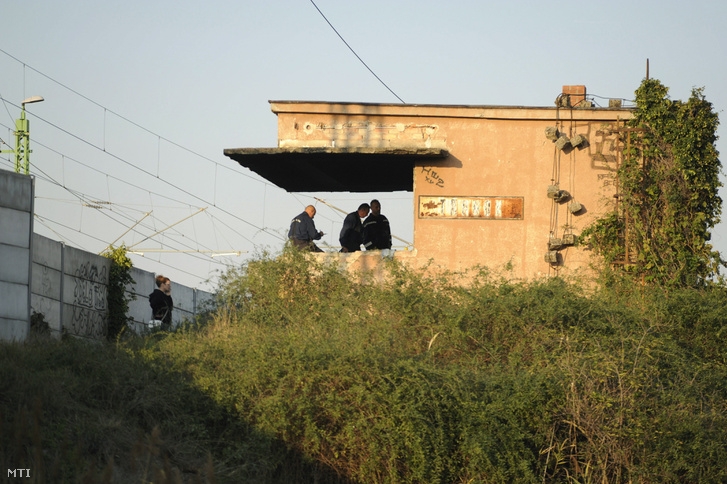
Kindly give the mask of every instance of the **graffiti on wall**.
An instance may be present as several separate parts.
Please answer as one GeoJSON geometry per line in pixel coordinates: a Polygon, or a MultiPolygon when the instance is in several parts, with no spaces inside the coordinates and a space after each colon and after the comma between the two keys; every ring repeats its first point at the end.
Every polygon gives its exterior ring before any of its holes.
{"type": "Polygon", "coordinates": [[[107,287],[106,285],[108,278],[106,274],[108,268],[104,267],[99,271],[98,267],[90,262],[89,261],[77,268],[74,274],[75,278],[74,299],[73,304],[82,307],[99,311],[105,311],[107,306],[107,287]]]}
{"type": "Polygon", "coordinates": [[[105,313],[102,313],[75,306],[74,305],[70,325],[70,333],[74,335],[92,338],[101,339],[106,336],[106,326],[107,328],[105,313]]]}
{"type": "Polygon", "coordinates": [[[598,174],[597,177],[598,179],[601,183],[603,187],[613,186],[617,186],[617,182],[616,175],[613,173],[606,173],[604,174],[598,174]]]}
{"type": "Polygon", "coordinates": [[[106,318],[107,302],[107,269],[104,265],[99,271],[99,267],[89,261],[78,267],[74,273],[73,309],[70,327],[72,334],[88,337],[96,338],[105,337],[107,326],[106,318]]]}
{"type": "Polygon", "coordinates": [[[438,173],[430,168],[426,167],[422,167],[422,171],[425,175],[425,181],[430,184],[432,184],[443,189],[444,185],[444,180],[440,177],[438,173]]]}

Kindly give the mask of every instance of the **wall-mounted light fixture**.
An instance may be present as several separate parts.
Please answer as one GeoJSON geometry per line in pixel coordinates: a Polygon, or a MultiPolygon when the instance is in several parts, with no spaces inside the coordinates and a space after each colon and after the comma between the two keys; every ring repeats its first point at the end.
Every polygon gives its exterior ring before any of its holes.
{"type": "Polygon", "coordinates": [[[564,150],[568,149],[572,147],[570,140],[567,136],[563,135],[561,135],[557,140],[555,143],[556,148],[559,150],[564,150]]]}
{"type": "Polygon", "coordinates": [[[568,205],[568,207],[569,211],[573,214],[580,212],[583,208],[582,204],[576,201],[571,201],[568,205]]]}
{"type": "Polygon", "coordinates": [[[545,262],[547,262],[551,264],[556,264],[558,261],[558,252],[556,251],[547,251],[544,257],[545,262]]]}

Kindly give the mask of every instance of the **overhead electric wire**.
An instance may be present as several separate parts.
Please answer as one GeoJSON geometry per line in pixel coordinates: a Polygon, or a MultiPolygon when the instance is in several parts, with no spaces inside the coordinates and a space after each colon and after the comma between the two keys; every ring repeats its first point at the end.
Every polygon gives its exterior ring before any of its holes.
{"type": "MultiPolygon", "coordinates": [[[[49,122],[42,118],[38,117],[41,120],[61,131],[96,149],[98,149],[126,164],[141,171],[146,174],[166,183],[182,192],[194,197],[201,201],[205,200],[183,189],[144,170],[116,155],[110,152],[103,150],[99,147],[54,124],[49,122]]],[[[59,152],[34,139],[34,143],[94,171],[105,175],[126,184],[139,189],[167,199],[173,201],[187,205],[188,203],[147,189],[121,179],[59,152]]],[[[259,227],[220,207],[212,204],[217,209],[251,226],[257,230],[264,232],[279,239],[284,240],[281,236],[264,228],[259,227]]],[[[254,246],[258,245],[251,240],[239,232],[234,232],[254,246]]],[[[54,183],[66,189],[65,186],[57,182],[54,183]]],[[[33,165],[37,170],[38,168],[34,163],[33,165]]],[[[234,231],[230,226],[229,228],[234,231]]],[[[0,126],[3,126],[0,122],[0,126]]]]}
{"type": "Polygon", "coordinates": [[[314,7],[333,30],[336,34],[346,46],[366,68],[382,85],[402,103],[406,104],[404,100],[395,93],[363,60],[346,41],[343,37],[326,17],[320,9],[313,0],[310,0],[314,7]]]}
{"type": "MultiPolygon", "coordinates": [[[[197,195],[166,180],[132,163],[118,155],[106,150],[55,124],[37,115],[35,117],[40,120],[66,134],[84,143],[141,172],[145,174],[153,177],[157,180],[208,205],[213,206],[242,222],[258,230],[266,231],[265,229],[257,226],[249,221],[245,220],[234,214],[197,195]]],[[[279,237],[276,233],[274,236],[279,237]]]]}
{"type": "MultiPolygon", "coordinates": [[[[21,64],[25,67],[42,76],[50,81],[109,113],[150,134],[193,155],[227,169],[233,172],[251,179],[257,182],[276,187],[276,186],[260,180],[244,173],[233,170],[227,166],[221,164],[214,160],[192,150],[160,135],[141,125],[112,110],[91,99],[57,80],[27,64],[0,48],[0,52],[21,64]]],[[[7,102],[16,107],[15,105],[0,96],[3,101],[7,102]]]]}
{"type": "MultiPolygon", "coordinates": [[[[83,202],[89,200],[84,200],[85,194],[71,189],[67,187],[63,187],[51,177],[45,173],[40,168],[34,167],[45,176],[47,181],[63,188],[83,202]]],[[[103,215],[115,222],[121,225],[125,226],[125,224],[112,217],[107,213],[95,208],[98,211],[103,215]]],[[[178,240],[172,240],[186,249],[193,249],[193,247],[178,240]]],[[[120,216],[130,221],[135,221],[135,220],[120,212],[120,216]]],[[[197,245],[209,250],[212,249],[198,242],[197,245]]],[[[200,260],[208,261],[208,258],[192,256],[200,260]]],[[[179,236],[184,237],[184,234],[174,230],[173,232],[178,234],[179,236]]],[[[142,224],[141,227],[152,230],[150,227],[142,224]]],[[[89,237],[101,240],[94,236],[87,234],[89,237]]],[[[133,230],[142,236],[144,235],[135,230],[133,230]]],[[[174,244],[166,244],[169,246],[174,247],[174,244]]],[[[212,262],[219,263],[219,261],[212,260],[212,262]]],[[[62,226],[66,226],[65,225],[55,222],[62,226]]],[[[80,233],[84,233],[79,230],[80,233]]]]}
{"type": "MultiPolygon", "coordinates": [[[[58,225],[67,229],[95,239],[100,242],[106,242],[96,237],[88,234],[56,221],[48,219],[35,213],[35,218],[39,220],[42,224],[61,238],[63,238],[55,231],[46,225],[46,222],[52,223],[58,225]]],[[[196,274],[186,271],[175,266],[172,266],[163,262],[151,259],[155,262],[161,265],[172,268],[180,272],[204,281],[206,279],[196,274]]],[[[212,258],[203,259],[208,262],[213,262],[224,266],[225,264],[212,258]]],[[[143,257],[145,256],[141,255],[139,256],[143,257]]]]}
{"type": "MultiPolygon", "coordinates": [[[[105,136],[103,146],[99,146],[43,118],[32,114],[40,120],[62,132],[103,153],[179,191],[219,210],[223,213],[252,227],[258,231],[281,240],[286,240],[285,236],[265,227],[260,227],[219,206],[214,202],[212,203],[130,162],[124,158],[106,149],[105,136]]],[[[221,167],[250,179],[265,186],[279,187],[233,169],[201,154],[170,140],[127,118],[93,100],[18,59],[0,48],[2,53],[19,63],[25,68],[29,69],[99,108],[104,110],[104,131],[106,114],[110,113],[122,120],[154,136],[203,160],[213,163],[217,167],[221,167]]],[[[34,143],[73,161],[106,176],[108,181],[109,177],[138,189],[178,203],[191,206],[189,203],[141,187],[99,170],[74,158],[68,156],[41,143],[34,139],[34,143]]],[[[403,103],[405,102],[379,78],[346,42],[316,5],[312,2],[314,6],[340,38],[372,74],[395,96],[403,103]]],[[[54,180],[55,184],[66,189],[84,203],[90,204],[95,198],[83,194],[79,195],[54,180]]],[[[259,246],[244,235],[234,229],[219,218],[217,219],[220,223],[254,246],[259,246]]],[[[12,117],[7,109],[7,104],[20,108],[11,102],[0,96],[11,119],[12,117]]],[[[128,218],[128,215],[115,211],[117,215],[128,218]]],[[[296,193],[284,192],[290,195],[297,199],[296,193]]],[[[123,223],[112,217],[108,217],[116,223],[123,223]]],[[[214,217],[211,213],[207,213],[210,217],[214,217]]],[[[34,169],[40,169],[34,164],[34,169]]]]}

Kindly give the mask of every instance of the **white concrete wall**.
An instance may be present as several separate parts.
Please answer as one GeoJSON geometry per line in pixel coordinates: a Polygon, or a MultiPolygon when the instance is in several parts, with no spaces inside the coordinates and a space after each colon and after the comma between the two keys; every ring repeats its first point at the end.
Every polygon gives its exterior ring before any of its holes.
{"type": "Polygon", "coordinates": [[[31,312],[42,314],[54,335],[59,336],[62,332],[79,337],[94,339],[104,339],[107,331],[107,291],[110,266],[110,260],[82,250],[68,246],[37,234],[33,234],[33,251],[31,297],[31,312]]]}
{"type": "Polygon", "coordinates": [[[34,181],[31,177],[0,169],[0,340],[25,340],[30,330],[30,284],[31,274],[30,267],[32,244],[34,189],[34,181]]]}
{"type": "Polygon", "coordinates": [[[31,300],[31,312],[42,313],[53,334],[59,335],[63,327],[61,305],[63,262],[63,244],[34,233],[33,242],[31,300]]]}
{"type": "MultiPolygon", "coordinates": [[[[34,233],[33,247],[31,306],[33,312],[42,313],[53,334],[58,336],[63,332],[79,337],[101,339],[106,338],[107,326],[107,292],[110,259],[62,244],[34,233]]],[[[134,282],[125,289],[130,298],[128,315],[132,320],[129,324],[134,331],[141,332],[147,327],[152,315],[148,297],[154,290],[156,274],[135,267],[130,271],[134,282]]],[[[213,294],[177,284],[172,281],[172,295],[175,306],[173,313],[173,326],[177,327],[186,321],[193,321],[202,308],[202,303],[214,298],[213,294]]]]}
{"type": "MultiPolygon", "coordinates": [[[[107,332],[107,293],[111,261],[104,257],[78,249],[33,233],[33,221],[34,181],[32,177],[0,169],[0,340],[26,340],[30,330],[30,318],[33,313],[42,314],[53,335],[58,336],[64,333],[88,339],[105,339],[107,332]]],[[[132,267],[132,277],[136,283],[127,286],[127,293],[137,298],[131,301],[128,316],[133,319],[132,330],[143,331],[152,317],[148,297],[155,287],[155,274],[132,267]]],[[[212,294],[176,284],[172,280],[172,296],[174,300],[173,324],[176,328],[185,321],[192,321],[199,312],[203,301],[214,299],[212,294]]]]}

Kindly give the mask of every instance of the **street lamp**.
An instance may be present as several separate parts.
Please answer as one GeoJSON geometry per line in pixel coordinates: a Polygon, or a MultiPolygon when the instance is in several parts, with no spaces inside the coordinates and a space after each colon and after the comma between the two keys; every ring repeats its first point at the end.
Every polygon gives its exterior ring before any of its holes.
{"type": "Polygon", "coordinates": [[[27,104],[41,102],[45,99],[40,96],[32,96],[22,101],[22,105],[21,118],[16,120],[16,130],[14,134],[16,139],[15,150],[3,150],[2,153],[15,153],[15,172],[20,173],[21,166],[23,166],[25,174],[29,175],[29,155],[31,151],[29,147],[29,120],[26,119],[25,106],[27,104]]]}

